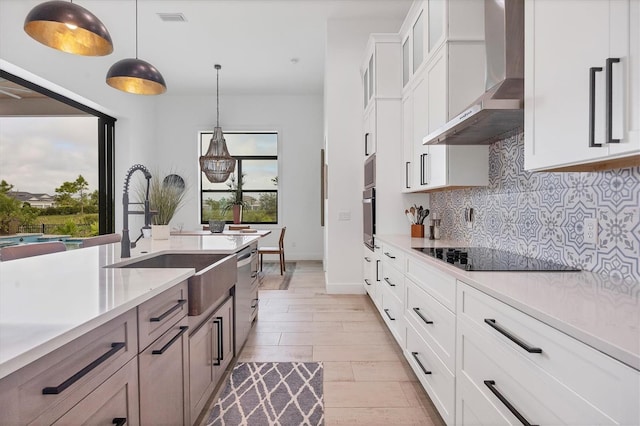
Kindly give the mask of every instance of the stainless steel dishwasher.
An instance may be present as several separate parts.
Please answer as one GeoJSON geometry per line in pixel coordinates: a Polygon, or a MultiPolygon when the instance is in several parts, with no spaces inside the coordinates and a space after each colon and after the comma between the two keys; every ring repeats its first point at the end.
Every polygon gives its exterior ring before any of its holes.
{"type": "Polygon", "coordinates": [[[257,313],[258,299],[257,293],[258,291],[258,266],[257,243],[249,246],[237,253],[237,280],[235,296],[236,310],[236,353],[238,353],[245,343],[253,321],[257,313]]]}

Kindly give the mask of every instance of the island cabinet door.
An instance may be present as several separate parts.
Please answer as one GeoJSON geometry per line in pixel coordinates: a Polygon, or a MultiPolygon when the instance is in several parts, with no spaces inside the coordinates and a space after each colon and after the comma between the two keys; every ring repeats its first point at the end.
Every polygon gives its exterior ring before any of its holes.
{"type": "Polygon", "coordinates": [[[188,334],[188,320],[185,316],[139,355],[140,420],[142,425],[190,425],[190,413],[188,407],[189,374],[188,369],[189,365],[188,334]]]}
{"type": "Polygon", "coordinates": [[[82,424],[109,425],[125,425],[134,426],[139,424],[138,385],[138,367],[137,358],[134,358],[70,410],[53,424],[57,426],[74,426],[82,424]]]}
{"type": "Polygon", "coordinates": [[[210,391],[212,391],[214,379],[213,371],[214,329],[215,325],[212,317],[207,320],[196,330],[189,336],[189,354],[190,362],[189,366],[190,384],[190,406],[191,418],[195,421],[202,410],[208,399],[210,391]]]}

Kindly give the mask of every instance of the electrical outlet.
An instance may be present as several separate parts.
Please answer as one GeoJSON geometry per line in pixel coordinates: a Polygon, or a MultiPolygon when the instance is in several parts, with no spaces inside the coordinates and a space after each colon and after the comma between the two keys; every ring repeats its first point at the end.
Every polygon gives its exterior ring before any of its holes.
{"type": "Polygon", "coordinates": [[[598,223],[596,218],[588,218],[584,220],[583,231],[583,237],[584,243],[591,244],[597,244],[598,240],[598,223]]]}

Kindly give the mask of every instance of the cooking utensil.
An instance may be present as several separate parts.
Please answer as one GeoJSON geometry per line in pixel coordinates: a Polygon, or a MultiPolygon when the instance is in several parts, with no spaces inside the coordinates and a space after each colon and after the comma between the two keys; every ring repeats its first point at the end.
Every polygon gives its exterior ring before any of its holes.
{"type": "Polygon", "coordinates": [[[410,223],[411,224],[415,224],[415,220],[413,215],[409,212],[407,212],[406,215],[410,223]]]}

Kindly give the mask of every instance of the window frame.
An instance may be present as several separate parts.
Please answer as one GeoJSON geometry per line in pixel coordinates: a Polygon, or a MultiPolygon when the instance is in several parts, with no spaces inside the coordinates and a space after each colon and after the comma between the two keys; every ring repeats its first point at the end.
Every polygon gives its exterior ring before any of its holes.
{"type": "MultiPolygon", "coordinates": [[[[276,155],[230,155],[237,160],[235,172],[236,176],[241,176],[243,171],[242,166],[243,161],[265,160],[276,161],[277,165],[278,186],[280,183],[281,167],[279,159],[280,149],[280,131],[276,130],[234,130],[232,131],[223,131],[224,135],[233,134],[272,134],[276,135],[276,155]]],[[[280,190],[277,186],[275,189],[243,189],[243,197],[245,193],[276,193],[276,220],[269,222],[253,222],[242,220],[240,224],[271,225],[278,225],[280,216],[280,190]]],[[[199,191],[199,199],[200,209],[199,216],[201,225],[208,225],[209,222],[204,220],[204,208],[203,197],[205,193],[228,193],[230,189],[203,189],[203,182],[206,177],[200,170],[199,191]]],[[[204,155],[206,151],[206,146],[203,153],[202,140],[202,135],[213,135],[213,130],[204,130],[198,132],[198,142],[200,146],[200,155],[204,155]]],[[[232,224],[234,220],[226,220],[225,223],[232,224]]]]}
{"type": "Polygon", "coordinates": [[[98,223],[99,235],[113,233],[115,232],[115,186],[114,167],[115,145],[115,123],[117,119],[95,109],[20,77],[0,69],[0,77],[13,82],[77,109],[87,114],[98,118],[98,147],[98,191],[99,195],[98,206],[98,223]]]}

